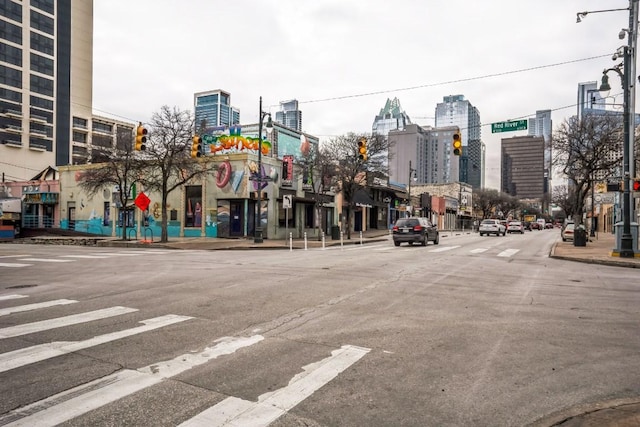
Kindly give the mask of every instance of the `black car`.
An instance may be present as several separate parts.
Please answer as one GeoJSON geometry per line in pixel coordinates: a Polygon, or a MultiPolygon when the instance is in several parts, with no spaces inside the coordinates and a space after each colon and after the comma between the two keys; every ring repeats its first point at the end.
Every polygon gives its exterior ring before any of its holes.
{"type": "Polygon", "coordinates": [[[437,227],[430,222],[427,218],[415,217],[398,219],[393,228],[393,240],[395,246],[400,246],[401,243],[405,242],[411,245],[414,243],[421,243],[424,247],[431,240],[435,245],[439,244],[439,233],[437,227]]]}

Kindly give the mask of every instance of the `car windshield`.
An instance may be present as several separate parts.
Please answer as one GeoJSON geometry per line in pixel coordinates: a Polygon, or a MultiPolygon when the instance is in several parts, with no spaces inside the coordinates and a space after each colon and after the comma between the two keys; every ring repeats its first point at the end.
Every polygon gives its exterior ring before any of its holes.
{"type": "Polygon", "coordinates": [[[396,226],[401,227],[413,227],[419,225],[419,220],[414,218],[408,218],[406,219],[399,219],[396,224],[396,226]]]}

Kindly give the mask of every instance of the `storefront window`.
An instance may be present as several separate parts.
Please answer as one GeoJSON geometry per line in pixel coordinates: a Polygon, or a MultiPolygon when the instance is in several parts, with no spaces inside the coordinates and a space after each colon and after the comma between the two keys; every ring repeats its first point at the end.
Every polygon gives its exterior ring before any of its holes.
{"type": "Polygon", "coordinates": [[[185,215],[184,221],[185,227],[202,227],[202,186],[187,186],[185,190],[186,194],[185,201],[186,205],[184,209],[185,215]]]}

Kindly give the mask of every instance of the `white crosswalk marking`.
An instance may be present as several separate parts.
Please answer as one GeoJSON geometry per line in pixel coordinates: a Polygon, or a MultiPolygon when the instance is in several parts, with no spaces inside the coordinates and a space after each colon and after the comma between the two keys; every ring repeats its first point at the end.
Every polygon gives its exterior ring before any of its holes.
{"type": "Polygon", "coordinates": [[[20,336],[28,334],[62,327],[116,316],[124,314],[139,311],[136,309],[118,306],[109,308],[83,313],[26,324],[9,327],[0,329],[0,338],[6,338],[20,336]]]}
{"type": "Polygon", "coordinates": [[[7,300],[16,299],[27,298],[29,297],[25,295],[13,294],[9,294],[11,295],[6,295],[0,296],[0,301],[7,300]]]}
{"type": "Polygon", "coordinates": [[[98,336],[92,338],[87,340],[74,342],[56,342],[38,345],[6,353],[0,354],[0,372],[3,372],[65,354],[95,346],[170,325],[192,319],[192,317],[175,315],[167,315],[141,321],[144,326],[141,326],[98,336]]]}
{"type": "Polygon", "coordinates": [[[102,255],[61,255],[61,257],[75,258],[84,259],[103,259],[108,258],[108,256],[102,255]]]}
{"type": "Polygon", "coordinates": [[[34,310],[44,308],[60,305],[72,304],[77,302],[76,300],[60,299],[61,300],[56,300],[39,303],[37,303],[0,309],[0,316],[3,316],[15,313],[34,310]]]}
{"type": "Polygon", "coordinates": [[[487,251],[490,249],[486,248],[478,248],[471,250],[470,253],[474,253],[474,254],[478,253],[482,253],[487,251]]]}
{"type": "Polygon", "coordinates": [[[73,260],[57,259],[37,258],[36,258],[22,258],[24,259],[19,259],[19,261],[42,262],[56,263],[73,262],[73,260]]]}
{"type": "Polygon", "coordinates": [[[434,252],[435,253],[439,252],[443,252],[455,249],[461,247],[458,245],[454,246],[441,246],[436,249],[432,249],[428,251],[430,252],[434,252]]]}
{"type": "Polygon", "coordinates": [[[33,265],[31,264],[13,263],[0,263],[0,267],[18,268],[23,267],[27,267],[33,265]]]}
{"type": "Polygon", "coordinates": [[[116,373],[65,391],[27,406],[7,413],[0,417],[0,425],[19,426],[54,426],[84,414],[107,404],[161,382],[165,379],[179,374],[221,356],[231,354],[240,349],[257,343],[265,339],[260,334],[249,337],[227,337],[216,340],[215,346],[205,348],[202,352],[183,354],[173,359],[144,367],[137,370],[125,369],[116,373]]]}
{"type": "Polygon", "coordinates": [[[507,249],[505,250],[504,250],[497,255],[499,257],[510,257],[520,251],[519,249],[507,249]]]}
{"type": "Polygon", "coordinates": [[[243,426],[267,426],[274,421],[279,418],[360,359],[370,351],[371,349],[349,345],[345,345],[339,349],[333,351],[330,357],[304,367],[303,372],[295,376],[287,386],[275,391],[266,393],[260,396],[257,402],[252,402],[234,397],[227,398],[221,402],[180,425],[186,427],[243,426]]]}

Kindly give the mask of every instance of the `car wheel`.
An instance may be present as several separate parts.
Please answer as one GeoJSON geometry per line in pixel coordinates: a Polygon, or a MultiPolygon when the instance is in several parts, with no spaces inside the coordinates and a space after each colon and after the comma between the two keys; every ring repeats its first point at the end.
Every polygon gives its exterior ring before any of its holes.
{"type": "Polygon", "coordinates": [[[394,241],[394,245],[397,247],[400,246],[400,242],[398,241],[394,241]]]}
{"type": "Polygon", "coordinates": [[[413,245],[413,242],[411,241],[407,243],[411,246],[413,245]]]}
{"type": "Polygon", "coordinates": [[[421,243],[422,246],[426,246],[428,242],[428,239],[426,235],[425,235],[421,243]]]}
{"type": "Polygon", "coordinates": [[[434,241],[434,245],[438,245],[439,243],[439,232],[438,234],[437,232],[436,237],[434,241]]]}
{"type": "Polygon", "coordinates": [[[562,241],[565,242],[568,240],[566,238],[562,238],[562,241]]]}
{"type": "Polygon", "coordinates": [[[485,235],[483,233],[479,233],[480,237],[483,237],[485,235]]]}

